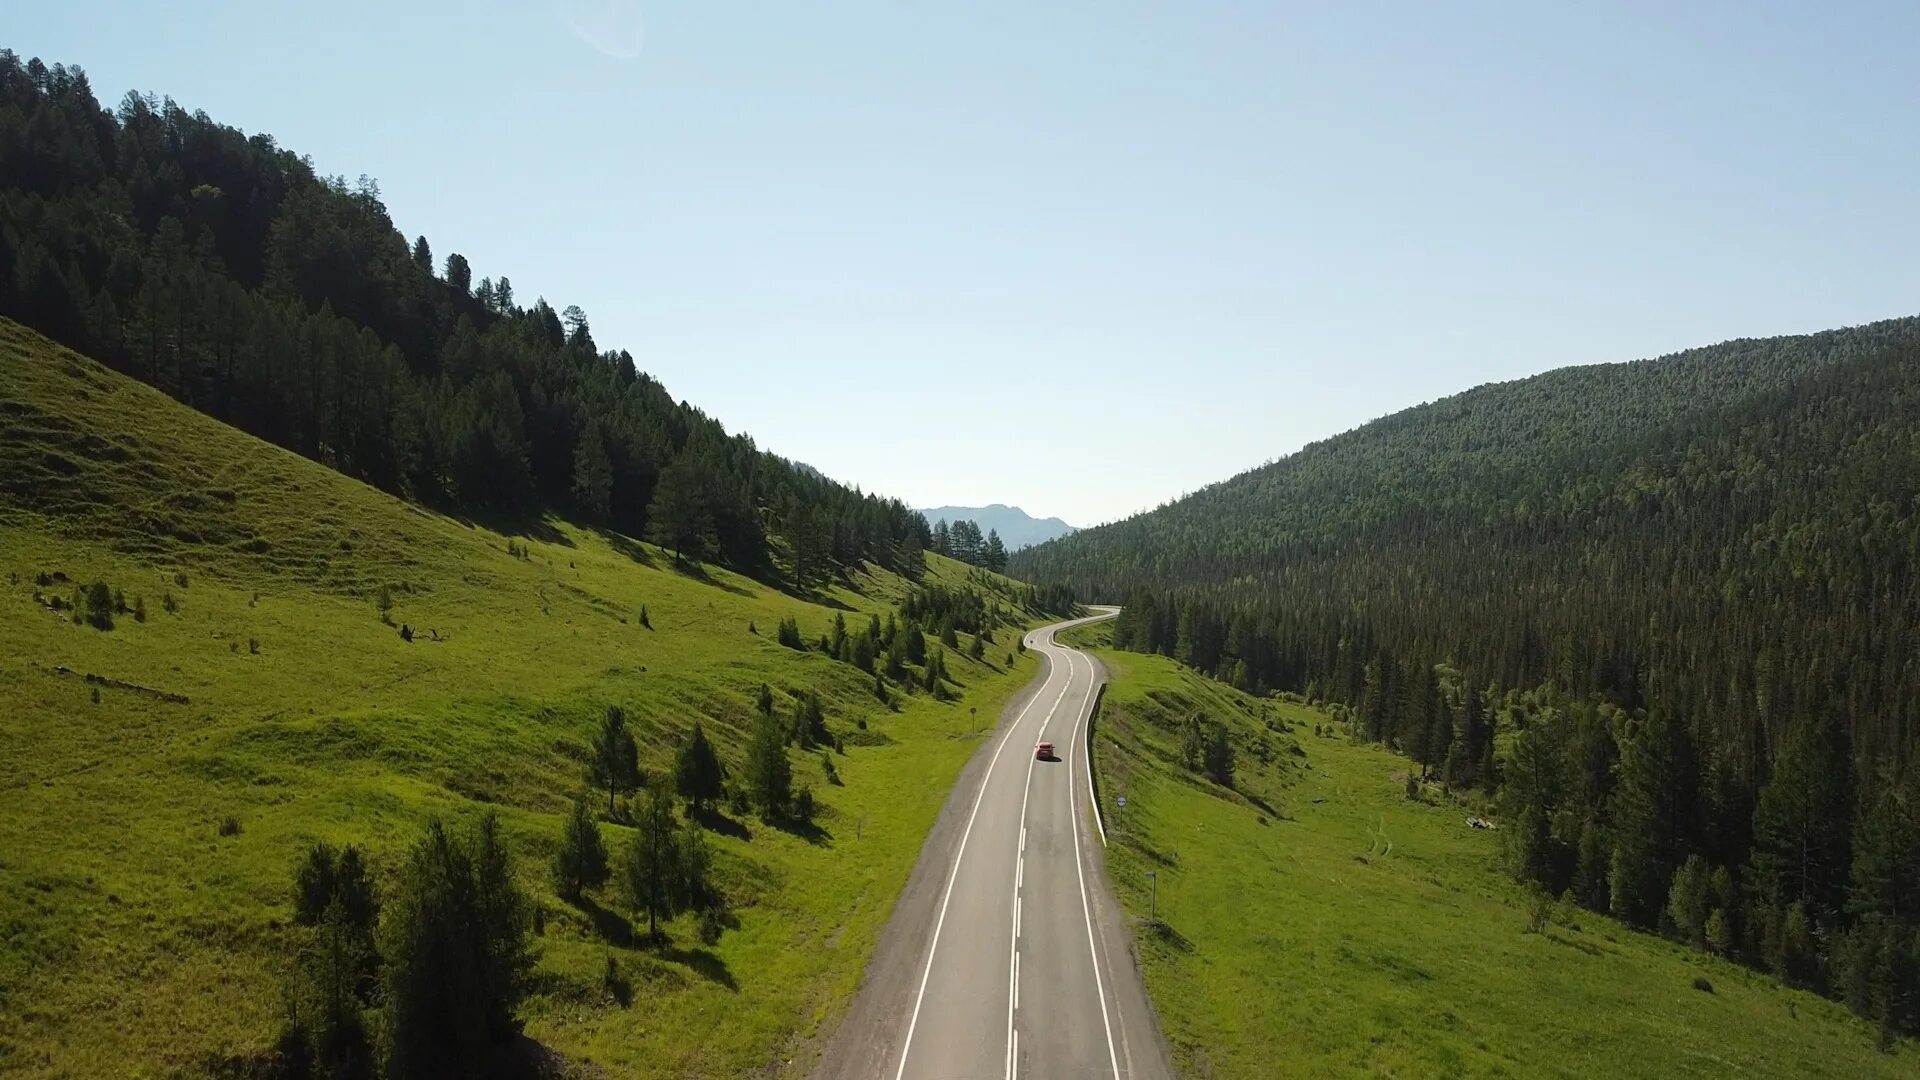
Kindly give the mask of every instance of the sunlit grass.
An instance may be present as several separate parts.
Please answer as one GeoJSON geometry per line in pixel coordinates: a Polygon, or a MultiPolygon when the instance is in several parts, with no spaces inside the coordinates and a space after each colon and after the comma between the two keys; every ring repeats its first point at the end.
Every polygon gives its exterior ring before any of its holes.
{"type": "MultiPolygon", "coordinates": [[[[845,1004],[956,772],[1036,662],[1006,662],[1017,632],[1003,629],[983,664],[948,655],[962,698],[951,704],[893,690],[897,712],[875,699],[871,675],[773,642],[777,621],[793,614],[811,640],[842,610],[851,623],[886,611],[907,586],[889,574],[858,575],[812,603],[719,569],[682,574],[662,551],[550,519],[532,535],[509,535],[424,512],[235,432],[0,321],[0,1075],[156,1076],[267,1051],[281,1018],[280,973],[290,944],[288,878],[298,849],[313,838],[368,846],[384,875],[429,815],[501,814],[525,883],[540,898],[545,924],[526,1033],[572,1060],[595,1062],[611,1075],[740,1076],[784,1062],[845,1004]],[[625,921],[613,890],[576,909],[555,897],[545,872],[564,808],[580,787],[591,727],[610,703],[627,708],[650,776],[665,775],[675,740],[698,718],[730,764],[738,764],[758,685],[817,690],[846,749],[831,786],[816,754],[794,753],[795,782],[810,784],[822,809],[816,837],[736,819],[713,836],[719,873],[739,923],[711,950],[682,921],[665,951],[616,945],[625,921]],[[124,614],[102,633],[40,603],[97,579],[145,603],[145,622],[124,614]],[[633,990],[625,1003],[604,982],[610,953],[633,990]],[[382,586],[393,596],[388,625],[377,607],[382,586]]],[[[934,578],[958,583],[967,568],[930,557],[934,578]]],[[[623,848],[625,828],[607,826],[608,847],[623,848]]]]}
{"type": "Polygon", "coordinates": [[[1842,1006],[1576,908],[1531,934],[1526,899],[1500,867],[1498,834],[1469,827],[1470,810],[1435,793],[1420,803],[1405,799],[1405,758],[1349,742],[1325,715],[1298,705],[1248,698],[1161,658],[1101,650],[1112,679],[1097,728],[1096,761],[1107,790],[1110,872],[1136,929],[1147,982],[1183,1075],[1234,1077],[1364,1074],[1391,1076],[1636,1076],[1911,1077],[1920,1061],[1910,1043],[1893,1055],[1876,1052],[1873,1033],[1842,1006]],[[1208,784],[1183,769],[1174,724],[1197,710],[1232,725],[1240,769],[1234,794],[1208,784]],[[1148,923],[1150,871],[1158,874],[1160,929],[1148,923]],[[1256,749],[1265,742],[1272,762],[1261,766],[1256,749]]]}

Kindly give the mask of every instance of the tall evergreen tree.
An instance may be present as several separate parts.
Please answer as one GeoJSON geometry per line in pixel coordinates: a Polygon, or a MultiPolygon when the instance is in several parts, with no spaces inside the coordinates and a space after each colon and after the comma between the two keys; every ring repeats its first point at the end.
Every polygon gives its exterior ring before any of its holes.
{"type": "Polygon", "coordinates": [[[693,812],[698,813],[722,794],[724,779],[724,769],[701,724],[696,722],[691,733],[680,749],[676,762],[676,789],[680,795],[687,799],[693,812]]]}
{"type": "Polygon", "coordinates": [[[787,736],[780,723],[769,711],[758,715],[755,719],[747,754],[747,777],[753,800],[764,820],[771,820],[786,813],[791,797],[791,764],[787,756],[787,736]]]}
{"type": "Polygon", "coordinates": [[[1793,904],[1814,920],[1830,919],[1842,906],[1842,892],[1851,868],[1852,751],[1846,731],[1829,709],[1802,717],[1793,725],[1774,762],[1772,778],[1761,793],[1755,812],[1753,866],[1756,887],[1766,902],[1781,911],[1793,904]]]}
{"type": "Polygon", "coordinates": [[[613,816],[616,810],[615,799],[619,792],[636,788],[641,782],[637,754],[637,744],[627,727],[624,710],[617,706],[609,706],[595,734],[589,768],[589,780],[597,787],[604,787],[608,793],[608,815],[613,816]]]}
{"type": "Polygon", "coordinates": [[[692,461],[677,461],[662,473],[648,512],[650,534],[657,543],[672,550],[676,559],[699,563],[714,535],[715,522],[708,494],[711,478],[705,468],[692,461]]]}
{"type": "Polygon", "coordinates": [[[582,432],[575,451],[572,492],[576,507],[590,521],[606,521],[610,513],[612,488],[612,464],[606,450],[604,438],[597,426],[589,424],[582,432]]]}
{"type": "Polygon", "coordinates": [[[1632,924],[1651,926],[1666,905],[1674,873],[1690,843],[1696,791],[1691,752],[1684,730],[1657,709],[1632,727],[1632,733],[1620,746],[1619,783],[1613,801],[1613,851],[1608,877],[1613,912],[1632,924]]]}

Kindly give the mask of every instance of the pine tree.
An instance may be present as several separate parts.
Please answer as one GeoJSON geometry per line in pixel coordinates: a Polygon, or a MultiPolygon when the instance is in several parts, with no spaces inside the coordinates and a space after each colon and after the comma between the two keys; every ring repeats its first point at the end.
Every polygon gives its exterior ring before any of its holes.
{"type": "Polygon", "coordinates": [[[655,788],[646,801],[636,823],[624,868],[624,879],[633,910],[647,917],[649,940],[660,940],[658,925],[660,919],[671,919],[679,908],[681,863],[680,840],[671,796],[662,788],[655,788]]]}
{"type": "Polygon", "coordinates": [[[1235,757],[1227,727],[1222,723],[1216,721],[1210,724],[1203,751],[1205,773],[1217,784],[1230,788],[1234,785],[1235,757]]]}
{"type": "Polygon", "coordinates": [[[785,813],[791,794],[791,765],[787,756],[787,735],[771,712],[763,712],[756,718],[747,754],[747,777],[753,799],[764,820],[771,820],[785,813]]]}
{"type": "Polygon", "coordinates": [[[1492,749],[1492,731],[1487,719],[1480,692],[1476,686],[1469,684],[1465,689],[1461,709],[1461,744],[1458,754],[1462,763],[1461,774],[1453,778],[1456,783],[1469,785],[1486,782],[1488,778],[1482,774],[1484,765],[1489,759],[1492,749]]]}
{"type": "Polygon", "coordinates": [[[692,811],[697,814],[723,793],[724,770],[700,723],[696,721],[692,731],[678,753],[676,763],[676,791],[688,800],[692,811]]]}
{"type": "Polygon", "coordinates": [[[1008,554],[1004,544],[996,530],[989,530],[982,554],[982,563],[985,568],[997,572],[1005,571],[1008,561],[1008,554]]]}
{"type": "Polygon", "coordinates": [[[452,253],[447,256],[445,264],[445,281],[461,295],[467,295],[471,285],[471,269],[466,257],[457,253],[452,253]]]}
{"type": "Polygon", "coordinates": [[[1852,754],[1845,728],[1829,713],[1805,717],[1794,725],[1775,760],[1772,779],[1762,791],[1755,811],[1753,866],[1755,884],[1760,896],[1780,911],[1798,905],[1804,918],[1824,920],[1841,909],[1841,893],[1851,867],[1852,754]]]}
{"type": "Polygon", "coordinates": [[[1620,749],[1619,784],[1613,802],[1613,851],[1609,874],[1612,911],[1624,920],[1640,926],[1653,925],[1666,902],[1674,871],[1689,843],[1695,798],[1695,782],[1690,770],[1692,755],[1684,730],[1656,709],[1636,725],[1620,749]]]}
{"type": "Polygon", "coordinates": [[[1903,790],[1900,781],[1877,778],[1875,782],[1861,787],[1853,835],[1848,912],[1853,918],[1862,920],[1877,916],[1911,925],[1920,925],[1920,800],[1912,790],[1903,790]]]}
{"type": "Polygon", "coordinates": [[[576,798],[564,823],[560,844],[555,856],[554,877],[557,891],[566,899],[578,900],[585,888],[596,887],[604,883],[608,875],[607,853],[597,824],[585,797],[576,798]]]}
{"type": "Polygon", "coordinates": [[[576,507],[588,521],[604,522],[610,514],[612,483],[612,464],[606,450],[604,437],[596,424],[590,424],[582,430],[574,455],[572,494],[576,507]]]}
{"type": "Polygon", "coordinates": [[[617,706],[609,706],[595,735],[589,773],[590,782],[597,787],[605,787],[608,793],[608,813],[611,818],[615,812],[615,798],[619,792],[636,788],[640,783],[636,742],[627,728],[624,711],[617,706]]]}
{"type": "Polygon", "coordinates": [[[715,520],[708,492],[717,486],[717,480],[705,467],[683,456],[662,472],[648,509],[649,533],[655,542],[672,550],[676,561],[700,562],[714,537],[715,520]]]}
{"type": "Polygon", "coordinates": [[[1704,859],[1696,854],[1690,856],[1674,874],[1665,905],[1666,912],[1680,938],[1698,949],[1707,946],[1707,926],[1710,916],[1719,909],[1712,906],[1710,871],[1704,859]]]}

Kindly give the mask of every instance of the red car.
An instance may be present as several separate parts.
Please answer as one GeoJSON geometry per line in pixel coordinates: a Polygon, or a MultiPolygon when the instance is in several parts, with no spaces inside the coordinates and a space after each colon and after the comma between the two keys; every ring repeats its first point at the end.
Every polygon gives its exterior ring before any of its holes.
{"type": "Polygon", "coordinates": [[[1037,744],[1035,755],[1038,760],[1052,761],[1056,759],[1054,745],[1050,742],[1041,741],[1037,744]]]}

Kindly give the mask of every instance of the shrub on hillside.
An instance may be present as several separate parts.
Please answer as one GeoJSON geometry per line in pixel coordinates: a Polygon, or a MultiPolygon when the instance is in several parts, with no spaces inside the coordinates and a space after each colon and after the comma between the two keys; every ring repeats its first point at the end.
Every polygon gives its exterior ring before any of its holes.
{"type": "Polygon", "coordinates": [[[85,622],[97,629],[105,631],[113,629],[114,604],[109,586],[104,581],[97,581],[87,588],[75,605],[85,622]]]}

